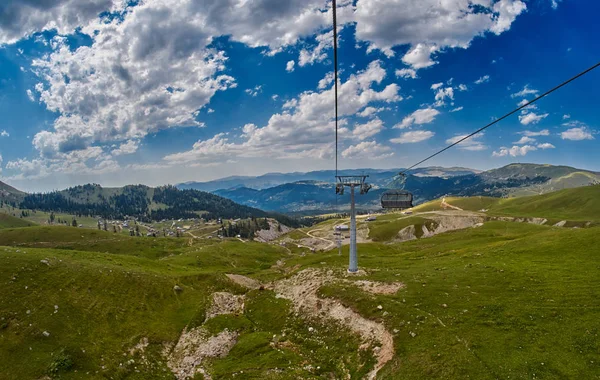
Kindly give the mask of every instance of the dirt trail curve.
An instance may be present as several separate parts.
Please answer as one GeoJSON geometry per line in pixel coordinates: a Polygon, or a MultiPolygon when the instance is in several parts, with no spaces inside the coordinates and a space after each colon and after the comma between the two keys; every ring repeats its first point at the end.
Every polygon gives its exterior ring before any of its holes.
{"type": "Polygon", "coordinates": [[[446,202],[446,198],[444,197],[441,202],[441,206],[443,209],[447,209],[448,208],[453,209],[458,211],[462,211],[464,210],[460,208],[449,204],[449,203],[446,202]]]}
{"type": "Polygon", "coordinates": [[[309,231],[306,234],[312,238],[327,242],[329,245],[324,249],[322,250],[326,251],[335,247],[336,245],[337,244],[333,241],[320,237],[312,235],[313,232],[325,230],[327,228],[320,228],[322,229],[317,229],[309,231]]]}
{"type": "MultiPolygon", "coordinates": [[[[364,342],[360,349],[372,348],[373,354],[377,360],[373,370],[366,376],[370,380],[376,378],[377,374],[394,355],[394,346],[392,333],[388,332],[383,324],[367,319],[333,299],[322,299],[318,297],[317,292],[323,285],[334,282],[343,282],[357,286],[365,291],[377,294],[393,294],[403,287],[402,283],[386,284],[373,282],[364,280],[360,281],[343,280],[335,276],[332,270],[327,271],[314,269],[306,269],[291,277],[276,282],[264,287],[274,290],[277,296],[292,301],[295,311],[310,317],[319,319],[328,318],[336,321],[363,338],[364,342]]],[[[240,285],[253,289],[257,286],[256,281],[239,275],[227,275],[231,280],[240,285]]]]}

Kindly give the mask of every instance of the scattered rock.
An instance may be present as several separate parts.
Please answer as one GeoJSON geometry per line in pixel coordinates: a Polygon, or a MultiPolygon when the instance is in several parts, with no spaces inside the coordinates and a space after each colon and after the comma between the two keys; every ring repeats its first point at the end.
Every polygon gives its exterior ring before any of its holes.
{"type": "Polygon", "coordinates": [[[561,221],[559,222],[555,224],[554,223],[554,227],[563,227],[565,226],[567,222],[565,221],[561,221]]]}
{"type": "Polygon", "coordinates": [[[50,266],[50,264],[48,260],[46,259],[44,259],[40,261],[41,263],[46,265],[49,266],[50,266]]]}
{"type": "Polygon", "coordinates": [[[245,276],[234,274],[226,274],[227,277],[233,282],[248,289],[252,290],[259,289],[261,286],[260,282],[258,281],[245,276]]]}
{"type": "Polygon", "coordinates": [[[447,304],[443,304],[441,305],[443,308],[447,308],[448,307],[447,304]]]}
{"type": "Polygon", "coordinates": [[[394,283],[390,283],[376,282],[364,280],[351,282],[350,283],[357,286],[366,292],[374,294],[388,295],[392,295],[396,293],[400,289],[406,286],[402,283],[398,282],[394,283]]]}
{"type": "Polygon", "coordinates": [[[238,296],[227,292],[217,292],[212,294],[212,301],[210,309],[207,312],[206,320],[213,318],[218,315],[227,314],[238,314],[243,312],[244,306],[244,296],[242,295],[238,296]]]}
{"type": "Polygon", "coordinates": [[[204,368],[201,367],[202,363],[205,358],[210,358],[225,357],[237,342],[237,333],[225,330],[215,336],[211,336],[208,331],[200,327],[189,330],[185,329],[175,347],[171,350],[166,350],[162,353],[167,359],[167,365],[178,380],[186,380],[194,377],[196,373],[201,373],[205,378],[210,379],[210,377],[204,368]]]}
{"type": "Polygon", "coordinates": [[[46,331],[45,330],[42,334],[43,336],[48,337],[50,336],[50,333],[46,331]]]}
{"type": "Polygon", "coordinates": [[[179,293],[180,292],[184,291],[183,290],[180,286],[176,285],[173,288],[174,291],[179,293]]]}
{"type": "Polygon", "coordinates": [[[382,310],[383,308],[383,306],[382,305],[378,305],[377,308],[378,310],[382,310]]]}
{"type": "Polygon", "coordinates": [[[416,338],[417,334],[411,331],[410,333],[409,331],[409,335],[414,338],[415,336],[416,338]]]}

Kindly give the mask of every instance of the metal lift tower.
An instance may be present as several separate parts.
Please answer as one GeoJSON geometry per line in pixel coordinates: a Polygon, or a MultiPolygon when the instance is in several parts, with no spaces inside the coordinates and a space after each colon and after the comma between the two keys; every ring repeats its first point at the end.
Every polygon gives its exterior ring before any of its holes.
{"type": "Polygon", "coordinates": [[[350,238],[350,246],[349,265],[348,272],[355,274],[358,270],[357,252],[356,239],[356,221],[355,198],[355,187],[358,187],[361,195],[366,194],[371,189],[371,185],[366,183],[367,175],[363,175],[359,176],[336,176],[337,181],[336,188],[336,193],[343,196],[345,187],[350,187],[351,203],[351,215],[350,238]]]}

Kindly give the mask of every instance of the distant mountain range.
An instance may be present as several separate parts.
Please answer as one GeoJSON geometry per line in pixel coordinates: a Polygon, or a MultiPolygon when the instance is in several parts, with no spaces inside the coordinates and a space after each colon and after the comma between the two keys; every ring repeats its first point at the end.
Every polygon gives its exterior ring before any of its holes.
{"type": "MultiPolygon", "coordinates": [[[[512,164],[501,168],[482,172],[464,168],[425,168],[411,173],[406,182],[406,189],[413,193],[417,204],[447,195],[462,196],[471,196],[482,195],[500,197],[541,194],[562,189],[584,186],[600,182],[599,173],[563,166],[528,164],[512,164]]],[[[212,190],[216,194],[244,205],[277,212],[306,214],[348,210],[349,197],[347,194],[337,199],[333,187],[334,171],[320,171],[307,173],[273,174],[257,177],[232,177],[221,180],[202,183],[190,183],[179,186],[183,188],[200,188],[209,189],[222,184],[231,184],[231,188],[212,190]],[[289,183],[285,183],[265,188],[258,186],[269,181],[278,182],[287,179],[305,178],[289,183]]],[[[365,169],[353,171],[344,171],[342,175],[368,174],[373,188],[367,195],[357,196],[358,207],[363,210],[377,210],[380,206],[379,198],[387,189],[395,188],[394,175],[400,170],[387,170],[365,169]]]]}
{"type": "MultiPolygon", "coordinates": [[[[283,184],[307,181],[328,182],[332,182],[335,176],[335,170],[324,170],[322,171],[283,173],[270,173],[263,175],[254,177],[248,176],[234,176],[207,182],[185,182],[176,186],[181,189],[192,189],[211,192],[218,190],[242,187],[259,190],[278,186],[283,184]]],[[[369,175],[369,180],[372,184],[383,187],[390,183],[397,174],[404,169],[357,169],[355,170],[340,170],[338,175],[369,175]]],[[[457,167],[455,168],[427,167],[413,170],[411,174],[416,176],[423,177],[433,176],[447,178],[457,176],[480,173],[477,170],[457,167]]]]}

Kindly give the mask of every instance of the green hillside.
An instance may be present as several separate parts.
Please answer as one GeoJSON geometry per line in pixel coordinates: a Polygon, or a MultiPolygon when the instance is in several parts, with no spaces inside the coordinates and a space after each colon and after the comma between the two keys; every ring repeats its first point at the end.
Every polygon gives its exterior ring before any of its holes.
{"type": "Polygon", "coordinates": [[[559,219],[576,220],[595,221],[600,220],[600,185],[596,185],[564,190],[536,196],[503,199],[489,209],[492,213],[500,215],[507,215],[550,218],[559,219]]]}
{"type": "Polygon", "coordinates": [[[359,244],[359,264],[369,275],[356,279],[406,284],[396,294],[372,295],[348,283],[344,274],[347,263],[347,246],[339,257],[336,250],[318,254],[271,245],[233,240],[158,239],[121,237],[107,232],[64,227],[39,227],[0,230],[0,276],[3,286],[0,307],[0,378],[117,379],[175,378],[162,353],[166,345],[176,342],[183,330],[202,326],[211,335],[230,330],[239,335],[230,353],[201,362],[213,379],[364,378],[375,364],[371,351],[358,348],[363,342],[342,323],[323,317],[313,319],[293,311],[290,301],[277,297],[273,290],[247,290],[226,279],[224,273],[244,274],[267,283],[289,278],[308,268],[333,272],[337,279],[319,288],[320,297],[332,299],[369,320],[381,323],[391,333],[395,353],[379,373],[378,379],[535,378],[597,378],[600,374],[597,360],[600,338],[600,310],[594,306],[600,297],[598,260],[599,228],[563,229],[508,222],[491,222],[480,228],[464,230],[401,244],[359,244]],[[243,313],[218,316],[205,323],[212,292],[224,291],[245,296],[243,313]]]}
{"type": "MultiPolygon", "coordinates": [[[[535,217],[553,219],[579,221],[600,221],[600,185],[595,185],[563,190],[541,195],[507,198],[473,197],[445,197],[446,203],[464,210],[473,211],[487,210],[487,215],[523,217],[535,217]]],[[[439,199],[416,206],[411,210],[414,212],[422,212],[443,210],[442,200],[439,199]]]]}
{"type": "Polygon", "coordinates": [[[12,216],[2,212],[0,212],[0,229],[26,227],[32,226],[35,224],[25,220],[12,216]]]}

